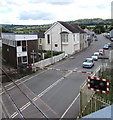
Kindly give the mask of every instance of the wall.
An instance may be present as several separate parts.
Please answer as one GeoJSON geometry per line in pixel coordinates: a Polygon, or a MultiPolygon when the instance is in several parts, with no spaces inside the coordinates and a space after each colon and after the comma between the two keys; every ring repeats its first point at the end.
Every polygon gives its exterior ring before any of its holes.
{"type": "Polygon", "coordinates": [[[109,57],[110,62],[113,62],[113,50],[110,50],[109,57]]]}
{"type": "Polygon", "coordinates": [[[0,38],[0,47],[2,47],[2,40],[0,38]]]}
{"type": "Polygon", "coordinates": [[[54,56],[54,57],[43,60],[36,63],[35,62],[35,67],[42,67],[42,68],[49,65],[53,64],[63,59],[65,55],[64,53],[61,54],[57,56],[54,56]]]}
{"type": "Polygon", "coordinates": [[[2,33],[1,36],[3,39],[13,40],[17,40],[15,41],[20,40],[33,40],[38,39],[38,35],[36,34],[22,34],[8,33],[2,33]]]}
{"type": "Polygon", "coordinates": [[[50,28],[47,32],[46,30],[45,37],[45,50],[50,50],[52,49],[54,51],[61,51],[61,38],[60,33],[64,31],[69,33],[68,36],[68,42],[63,42],[62,45],[62,51],[66,51],[64,52],[68,54],[72,54],[76,51],[75,50],[79,49],[79,44],[78,40],[79,42],[79,37],[78,37],[79,35],[71,32],[59,23],[54,24],[51,28],[51,30],[50,28]],[[47,34],[51,35],[50,36],[50,44],[47,43],[47,34]],[[74,40],[73,35],[75,34],[75,38],[76,40],[74,43],[74,40]],[[57,46],[59,47],[55,47],[55,44],[59,45],[57,46]],[[76,43],[76,49],[74,46],[76,43]],[[52,42],[52,46],[51,44],[52,42]]]}
{"type": "Polygon", "coordinates": [[[38,40],[28,40],[27,43],[28,46],[27,47],[28,61],[29,64],[33,63],[33,61],[31,57],[31,53],[33,49],[34,51],[34,53],[35,51],[37,58],[36,56],[35,61],[38,61],[38,55],[37,57],[38,52],[38,40]]]}
{"type": "Polygon", "coordinates": [[[17,62],[16,49],[17,48],[13,47],[3,44],[2,47],[2,53],[3,59],[5,59],[7,63],[14,67],[17,67],[17,62]]]}

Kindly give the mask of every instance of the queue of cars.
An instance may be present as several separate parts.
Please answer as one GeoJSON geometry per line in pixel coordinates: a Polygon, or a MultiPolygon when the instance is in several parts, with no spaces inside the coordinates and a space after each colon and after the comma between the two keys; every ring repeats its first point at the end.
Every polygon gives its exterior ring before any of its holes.
{"type": "Polygon", "coordinates": [[[111,48],[111,43],[108,43],[104,45],[102,49],[98,49],[100,50],[98,52],[94,52],[94,54],[90,57],[92,58],[86,58],[85,61],[84,61],[82,66],[84,67],[82,68],[92,68],[94,65],[95,64],[94,61],[97,61],[99,57],[99,56],[103,56],[105,54],[105,50],[109,49],[110,46],[111,48]]]}

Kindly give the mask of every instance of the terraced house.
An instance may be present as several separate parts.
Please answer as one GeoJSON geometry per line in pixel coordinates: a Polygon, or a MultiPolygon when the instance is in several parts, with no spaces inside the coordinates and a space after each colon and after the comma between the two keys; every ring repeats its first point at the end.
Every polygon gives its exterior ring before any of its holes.
{"type": "Polygon", "coordinates": [[[59,21],[55,23],[45,32],[45,50],[60,51],[62,51],[66,53],[67,54],[73,54],[84,49],[84,48],[88,47],[87,34],[84,30],[79,27],[79,25],[75,24],[70,24],[66,22],[59,21]]]}

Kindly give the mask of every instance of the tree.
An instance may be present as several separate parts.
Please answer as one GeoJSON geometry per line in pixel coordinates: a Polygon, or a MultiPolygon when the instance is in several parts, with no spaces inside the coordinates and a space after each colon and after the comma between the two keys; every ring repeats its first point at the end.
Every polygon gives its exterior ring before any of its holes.
{"type": "Polygon", "coordinates": [[[85,25],[81,25],[82,30],[83,29],[87,28],[87,26],[85,25]]]}
{"type": "Polygon", "coordinates": [[[8,30],[3,27],[2,28],[2,32],[7,33],[14,33],[12,31],[8,30]]]}
{"type": "Polygon", "coordinates": [[[105,29],[103,25],[96,25],[94,29],[94,31],[96,34],[100,34],[105,32],[105,29]]]}

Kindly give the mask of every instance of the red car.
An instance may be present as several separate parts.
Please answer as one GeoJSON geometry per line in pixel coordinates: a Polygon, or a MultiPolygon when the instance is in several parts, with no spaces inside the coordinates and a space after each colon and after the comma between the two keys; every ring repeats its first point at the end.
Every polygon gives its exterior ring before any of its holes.
{"type": "Polygon", "coordinates": [[[104,49],[99,49],[99,53],[100,55],[104,55],[104,49]]]}

